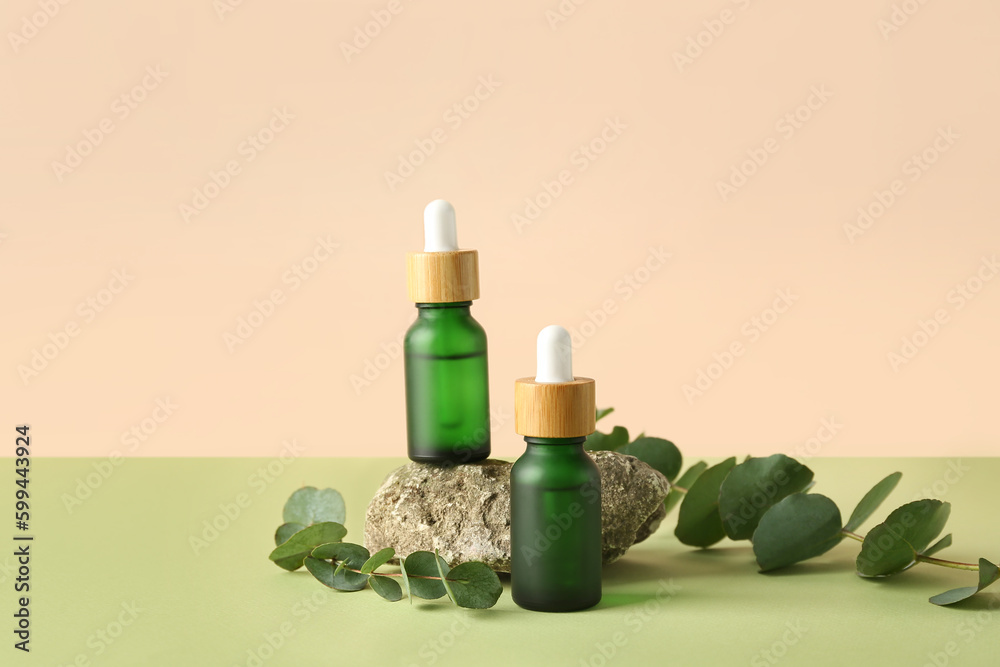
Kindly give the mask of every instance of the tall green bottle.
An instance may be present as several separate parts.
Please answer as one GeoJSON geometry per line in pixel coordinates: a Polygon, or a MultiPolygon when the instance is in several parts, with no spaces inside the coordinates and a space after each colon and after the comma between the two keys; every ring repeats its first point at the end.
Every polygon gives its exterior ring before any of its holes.
{"type": "Polygon", "coordinates": [[[407,254],[408,292],[418,311],[417,319],[407,332],[404,341],[408,455],[413,461],[458,464],[482,460],[490,455],[490,422],[486,333],[470,312],[471,302],[479,297],[478,252],[458,249],[454,209],[446,200],[435,200],[424,211],[425,251],[407,254]]]}
{"type": "Polygon", "coordinates": [[[600,475],[596,465],[582,448],[587,436],[595,430],[595,383],[592,379],[573,376],[570,336],[563,327],[551,326],[540,331],[537,342],[538,368],[535,378],[523,378],[515,381],[515,430],[527,441],[526,451],[515,463],[511,471],[511,571],[512,597],[519,606],[530,610],[559,612],[585,609],[597,604],[601,598],[602,530],[600,475]]]}

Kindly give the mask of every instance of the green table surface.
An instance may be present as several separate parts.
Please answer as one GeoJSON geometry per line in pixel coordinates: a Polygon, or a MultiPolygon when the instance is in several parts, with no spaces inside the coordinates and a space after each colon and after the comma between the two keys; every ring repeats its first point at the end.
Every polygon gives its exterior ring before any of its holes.
{"type": "MultiPolygon", "coordinates": [[[[823,556],[775,575],[758,574],[749,544],[726,542],[706,551],[687,549],[672,536],[676,509],[655,535],[604,571],[604,600],[593,610],[569,614],[540,614],[518,609],[509,597],[509,580],[498,604],[491,610],[459,610],[445,601],[387,603],[370,590],[346,594],[323,587],[305,571],[286,573],[267,560],[286,497],[302,484],[340,489],[348,504],[348,541],[362,541],[365,506],[388,472],[404,462],[399,459],[292,459],[288,464],[269,459],[125,459],[79,504],[66,505],[80,483],[107,459],[34,459],[32,466],[31,654],[17,652],[9,629],[0,665],[377,665],[389,667],[416,665],[775,665],[1000,665],[1000,598],[988,594],[961,608],[941,608],[927,603],[927,597],[953,587],[973,584],[975,573],[922,565],[893,579],[875,582],[856,577],[853,564],[860,545],[847,540],[823,556]],[[228,526],[196,549],[191,541],[229,508],[228,526]]],[[[946,531],[954,533],[955,545],[939,556],[961,560],[1000,557],[996,512],[1000,498],[1000,459],[870,459],[810,459],[818,483],[813,491],[833,497],[846,516],[869,487],[894,469],[905,473],[898,488],[862,532],[899,505],[918,497],[934,496],[953,502],[952,516],[946,531]]],[[[0,557],[0,588],[8,627],[16,602],[14,556],[0,557]]],[[[13,554],[13,524],[6,539],[13,554]]]]}

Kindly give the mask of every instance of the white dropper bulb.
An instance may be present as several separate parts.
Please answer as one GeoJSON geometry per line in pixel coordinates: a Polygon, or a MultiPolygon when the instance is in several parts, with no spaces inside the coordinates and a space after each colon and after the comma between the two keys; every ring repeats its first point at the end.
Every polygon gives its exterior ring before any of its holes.
{"type": "Polygon", "coordinates": [[[447,200],[440,199],[430,202],[424,209],[424,221],[425,243],[424,252],[442,252],[458,250],[455,211],[452,205],[447,200]]]}
{"type": "Polygon", "coordinates": [[[561,383],[572,382],[574,378],[572,368],[572,348],[570,335],[566,329],[557,325],[550,325],[541,330],[537,338],[537,367],[535,381],[539,383],[561,383]]]}

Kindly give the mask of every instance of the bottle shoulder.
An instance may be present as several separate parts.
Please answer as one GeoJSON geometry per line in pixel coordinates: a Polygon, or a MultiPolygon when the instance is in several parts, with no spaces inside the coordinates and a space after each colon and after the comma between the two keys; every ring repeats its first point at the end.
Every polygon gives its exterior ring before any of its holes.
{"type": "MultiPolygon", "coordinates": [[[[511,476],[513,484],[519,483],[550,487],[569,487],[585,484],[599,483],[600,473],[593,459],[581,450],[568,455],[551,456],[551,452],[546,454],[529,449],[512,465],[511,476]]],[[[566,445],[552,445],[556,447],[563,447],[566,445]]]]}
{"type": "Polygon", "coordinates": [[[468,312],[459,314],[449,314],[445,317],[418,317],[408,329],[404,338],[404,345],[408,350],[447,354],[485,352],[487,343],[485,330],[468,312]]]}

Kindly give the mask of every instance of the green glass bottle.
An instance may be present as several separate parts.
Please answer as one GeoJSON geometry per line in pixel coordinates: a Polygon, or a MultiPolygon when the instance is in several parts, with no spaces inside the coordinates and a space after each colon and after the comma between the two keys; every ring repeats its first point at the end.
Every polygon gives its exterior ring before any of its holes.
{"type": "Polygon", "coordinates": [[[512,597],[519,606],[531,610],[556,612],[580,610],[594,606],[601,600],[602,530],[600,474],[595,464],[583,448],[586,437],[595,430],[595,384],[593,379],[572,376],[570,336],[563,327],[546,327],[538,336],[538,372],[535,378],[523,378],[515,382],[515,429],[525,437],[526,450],[511,469],[511,571],[512,597]]]}
{"type": "Polygon", "coordinates": [[[454,210],[445,200],[436,200],[425,208],[425,251],[407,254],[409,295],[419,311],[417,319],[407,332],[404,343],[408,454],[413,461],[462,464],[486,459],[491,452],[487,349],[486,332],[470,313],[471,301],[479,297],[477,251],[457,249],[454,210]]]}
{"type": "Polygon", "coordinates": [[[413,461],[466,463],[486,459],[490,453],[490,423],[488,389],[487,343],[485,331],[470,313],[471,301],[454,303],[418,303],[418,320],[409,328],[404,341],[404,354],[406,386],[408,450],[409,458],[413,461]]]}

